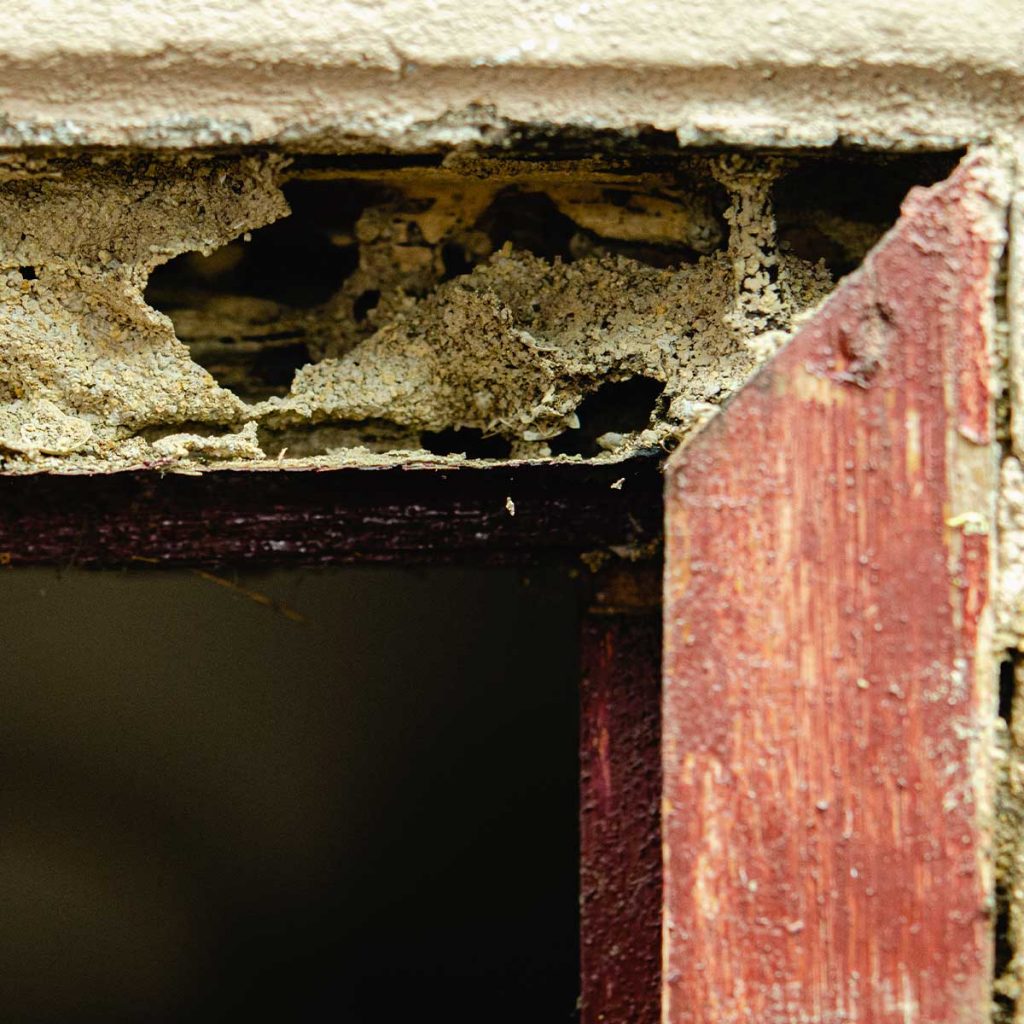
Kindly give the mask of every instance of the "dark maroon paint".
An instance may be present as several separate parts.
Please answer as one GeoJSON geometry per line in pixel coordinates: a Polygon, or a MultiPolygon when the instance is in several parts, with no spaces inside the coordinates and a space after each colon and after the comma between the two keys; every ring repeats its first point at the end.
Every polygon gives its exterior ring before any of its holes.
{"type": "Polygon", "coordinates": [[[659,580],[651,577],[652,603],[645,607],[619,607],[597,604],[585,617],[582,634],[581,795],[581,1024],[656,1024],[659,1018],[661,901],[662,897],[660,823],[661,768],[660,763],[661,621],[659,580]]]}
{"type": "Polygon", "coordinates": [[[97,476],[38,476],[0,478],[0,565],[50,564],[102,567],[144,564],[209,566],[228,565],[328,565],[370,563],[423,564],[461,561],[493,565],[576,559],[582,552],[621,546],[657,547],[661,535],[662,481],[658,461],[647,459],[614,465],[556,464],[475,468],[343,469],[331,471],[217,471],[195,476],[145,471],[97,476]]]}

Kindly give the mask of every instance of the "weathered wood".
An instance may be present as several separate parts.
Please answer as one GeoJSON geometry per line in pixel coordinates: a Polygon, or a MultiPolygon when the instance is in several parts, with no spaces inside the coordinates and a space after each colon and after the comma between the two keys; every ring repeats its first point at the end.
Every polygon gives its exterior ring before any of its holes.
{"type": "Polygon", "coordinates": [[[581,645],[581,940],[581,1024],[656,1024],[659,1015],[661,886],[660,802],[661,790],[660,739],[661,596],[657,565],[619,568],[603,574],[584,620],[581,645]]]}
{"type": "Polygon", "coordinates": [[[988,1019],[992,952],[984,740],[995,709],[995,675],[987,654],[990,538],[996,462],[991,423],[991,317],[995,263],[1004,236],[997,174],[974,157],[938,187],[911,192],[895,230],[790,343],[670,465],[666,496],[666,635],[663,723],[665,878],[663,1020],[676,1024],[839,1024],[964,1024],[988,1019]]]}
{"type": "Polygon", "coordinates": [[[613,548],[657,548],[661,535],[661,470],[656,459],[638,459],[614,465],[567,464],[448,468],[343,469],[330,471],[217,471],[195,476],[143,472],[92,476],[0,477],[0,565],[50,564],[95,567],[141,564],[178,565],[322,565],[364,563],[414,564],[471,561],[482,565],[575,559],[583,552],[613,548]]]}

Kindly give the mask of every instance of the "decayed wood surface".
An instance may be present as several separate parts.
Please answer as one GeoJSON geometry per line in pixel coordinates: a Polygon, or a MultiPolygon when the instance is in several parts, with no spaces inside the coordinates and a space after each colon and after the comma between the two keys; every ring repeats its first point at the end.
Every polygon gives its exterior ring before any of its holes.
{"type": "Polygon", "coordinates": [[[659,813],[661,791],[660,716],[661,613],[659,563],[616,567],[602,574],[583,624],[581,644],[581,851],[580,855],[581,971],[581,1024],[657,1024],[660,982],[660,920],[662,897],[659,813]]]}
{"type": "Polygon", "coordinates": [[[780,354],[670,466],[666,495],[666,639],[663,717],[664,821],[663,1019],[674,1024],[839,1024],[964,1024],[988,1019],[992,952],[984,743],[994,706],[992,668],[987,659],[989,538],[995,471],[991,426],[989,318],[993,300],[993,268],[1002,240],[1000,178],[977,156],[940,186],[911,193],[896,229],[780,354]]]}

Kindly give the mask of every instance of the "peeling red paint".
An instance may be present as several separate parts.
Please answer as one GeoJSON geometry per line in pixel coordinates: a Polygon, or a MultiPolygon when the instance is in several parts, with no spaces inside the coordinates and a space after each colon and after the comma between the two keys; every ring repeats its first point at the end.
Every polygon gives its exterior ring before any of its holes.
{"type": "Polygon", "coordinates": [[[666,488],[667,537],[663,721],[664,819],[663,1020],[672,1024],[909,1024],[961,1024],[989,1019],[992,942],[972,747],[986,718],[989,686],[975,664],[988,597],[988,526],[996,465],[991,442],[990,345],[985,325],[999,240],[978,213],[986,204],[984,167],[975,159],[935,189],[914,191],[895,230],[781,353],[670,466],[666,488]]]}

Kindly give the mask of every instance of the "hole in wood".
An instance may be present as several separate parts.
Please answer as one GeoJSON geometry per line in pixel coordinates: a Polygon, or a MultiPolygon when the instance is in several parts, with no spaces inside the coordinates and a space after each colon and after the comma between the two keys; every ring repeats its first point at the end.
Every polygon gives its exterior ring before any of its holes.
{"type": "Polygon", "coordinates": [[[605,451],[621,447],[628,436],[638,434],[651,425],[657,415],[660,401],[665,388],[662,382],[639,376],[624,381],[607,383],[583,401],[577,411],[579,428],[564,433],[550,442],[553,454],[593,456],[605,451]]]}
{"type": "Polygon", "coordinates": [[[1017,1008],[1020,997],[1020,968],[1015,962],[1018,956],[1016,947],[1022,909],[1020,905],[1020,839],[1024,822],[1024,811],[1020,804],[1017,779],[1021,754],[1015,737],[1013,717],[1020,653],[1009,649],[1000,663],[999,684],[999,714],[1004,728],[996,735],[1005,743],[995,764],[1001,769],[996,774],[996,800],[995,915],[993,925],[993,950],[994,976],[992,1021],[996,1024],[1013,1024],[1017,1016],[1017,1008]]]}
{"type": "Polygon", "coordinates": [[[511,446],[506,439],[494,436],[486,437],[481,431],[469,428],[460,430],[452,429],[435,432],[424,432],[421,436],[421,443],[426,450],[441,455],[455,455],[462,454],[471,459],[504,459],[509,457],[511,446]]]}

